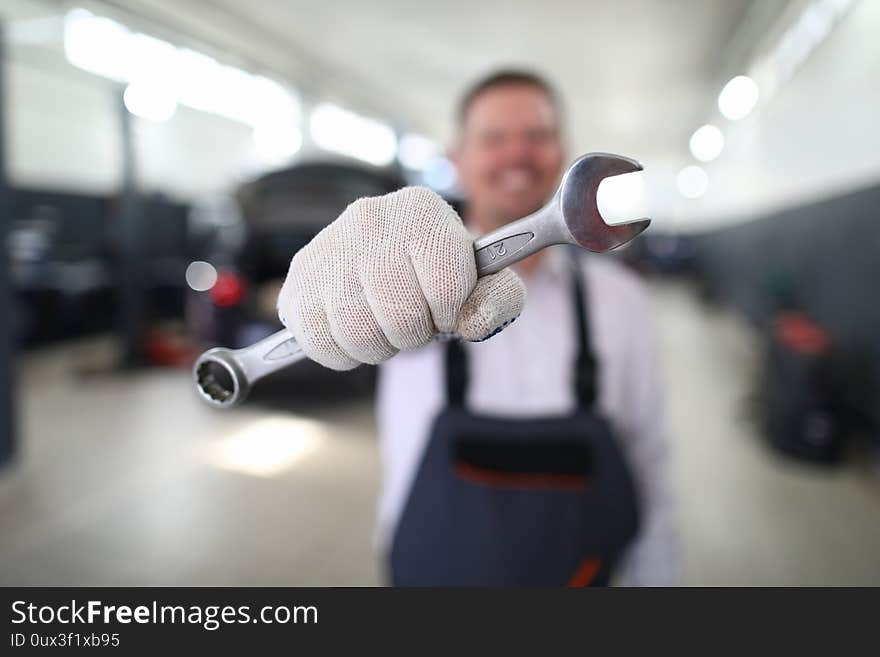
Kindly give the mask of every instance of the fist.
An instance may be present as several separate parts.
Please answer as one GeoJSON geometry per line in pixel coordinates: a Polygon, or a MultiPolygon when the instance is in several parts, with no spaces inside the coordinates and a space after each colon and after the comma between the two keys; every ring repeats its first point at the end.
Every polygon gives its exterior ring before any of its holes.
{"type": "Polygon", "coordinates": [[[451,334],[476,342],[495,334],[521,314],[526,292],[521,280],[509,269],[477,279],[472,239],[458,215],[441,197],[426,188],[408,187],[382,197],[364,198],[353,203],[294,257],[277,302],[280,318],[310,359],[335,370],[349,370],[362,363],[379,364],[403,349],[421,348],[438,334],[451,334]]]}

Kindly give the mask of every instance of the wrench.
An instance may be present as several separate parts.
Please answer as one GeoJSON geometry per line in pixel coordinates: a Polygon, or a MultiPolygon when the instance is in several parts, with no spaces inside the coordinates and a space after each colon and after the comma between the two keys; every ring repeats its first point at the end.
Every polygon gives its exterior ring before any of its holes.
{"type": "MultiPolygon", "coordinates": [[[[553,198],[541,209],[475,240],[474,247],[478,277],[494,273],[548,246],[556,244],[572,244],[594,252],[603,252],[623,245],[645,230],[650,224],[649,218],[612,226],[605,223],[597,207],[596,198],[599,183],[606,177],[643,170],[638,161],[622,156],[604,153],[590,153],[577,159],[566,172],[553,198]]],[[[193,377],[201,397],[216,408],[228,408],[243,401],[254,382],[305,357],[296,341],[286,328],[248,347],[236,350],[213,348],[202,354],[193,365],[193,377]]]]}

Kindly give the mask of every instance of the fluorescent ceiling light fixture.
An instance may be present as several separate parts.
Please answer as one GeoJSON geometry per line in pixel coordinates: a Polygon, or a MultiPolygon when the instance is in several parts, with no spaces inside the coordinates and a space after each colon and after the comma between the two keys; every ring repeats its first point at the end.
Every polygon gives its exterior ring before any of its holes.
{"type": "Polygon", "coordinates": [[[778,45],[772,52],[769,58],[772,69],[771,79],[775,87],[791,77],[810,55],[828,36],[834,27],[850,9],[853,4],[852,0],[815,0],[808,4],[799,17],[785,32],[778,45]]]}
{"type": "Polygon", "coordinates": [[[759,96],[759,88],[755,81],[744,75],[739,75],[730,80],[724,87],[718,97],[718,107],[722,115],[729,120],[735,121],[746,117],[753,109],[757,103],[759,96]]]}
{"type": "Polygon", "coordinates": [[[690,150],[693,156],[698,160],[702,162],[708,162],[717,158],[723,150],[724,144],[724,137],[720,129],[713,125],[707,124],[696,130],[691,137],[689,143],[690,150]]]}
{"type": "Polygon", "coordinates": [[[176,99],[165,87],[148,83],[132,83],[127,86],[123,95],[124,105],[131,114],[155,122],[165,122],[173,116],[177,107],[176,99]]]}
{"type": "Polygon", "coordinates": [[[258,159],[264,164],[272,166],[280,166],[289,162],[302,146],[303,140],[301,131],[294,125],[286,122],[277,124],[267,122],[254,127],[253,137],[258,159]]]}
{"type": "Polygon", "coordinates": [[[74,9],[66,15],[64,25],[64,47],[65,55],[72,64],[89,72],[121,82],[128,81],[128,68],[126,58],[120,56],[127,51],[131,35],[126,27],[110,19],[96,16],[82,9],[74,9]]]}
{"type": "Polygon", "coordinates": [[[704,169],[696,165],[692,165],[683,168],[678,174],[676,180],[678,191],[684,198],[691,199],[696,199],[704,196],[708,188],[708,176],[704,169]]]}
{"type": "Polygon", "coordinates": [[[804,11],[795,27],[795,33],[799,39],[808,45],[809,50],[813,49],[827,37],[835,23],[835,11],[833,7],[824,2],[814,2],[804,11]]]}
{"type": "Polygon", "coordinates": [[[814,4],[832,13],[835,20],[839,20],[851,7],[853,3],[853,0],[815,0],[814,4]]]}
{"type": "Polygon", "coordinates": [[[600,182],[597,193],[597,204],[603,218],[611,222],[628,220],[635,216],[644,214],[645,173],[641,171],[605,178],[600,182]]]}
{"type": "MultiPolygon", "coordinates": [[[[138,82],[148,80],[164,86],[175,86],[171,83],[175,78],[177,67],[177,49],[168,42],[140,33],[130,33],[121,51],[115,55],[125,62],[125,75],[127,80],[131,82],[138,82]]],[[[172,92],[176,95],[177,89],[172,92]]]]}
{"type": "Polygon", "coordinates": [[[310,131],[315,143],[323,149],[356,158],[378,166],[388,165],[393,161],[397,151],[397,142],[394,132],[387,124],[361,116],[332,104],[326,103],[315,107],[310,118],[310,131]]]}
{"type": "MultiPolygon", "coordinates": [[[[74,65],[89,72],[118,81],[138,85],[137,90],[142,91],[148,87],[162,98],[152,103],[139,97],[136,106],[142,111],[145,105],[160,105],[167,110],[169,98],[184,106],[210,113],[260,129],[265,133],[274,128],[281,128],[286,152],[291,150],[294,135],[287,125],[299,126],[301,115],[298,98],[289,90],[274,80],[231,66],[221,64],[211,57],[190,49],[176,47],[169,43],[145,34],[131,32],[124,25],[81,9],[74,9],[65,16],[64,48],[67,58],[74,65]]],[[[159,116],[157,108],[150,106],[144,112],[159,116]]]]}
{"type": "Polygon", "coordinates": [[[299,126],[300,122],[300,110],[298,102],[279,84],[267,78],[256,76],[246,82],[249,86],[248,103],[241,107],[247,121],[253,126],[253,138],[259,160],[267,165],[275,167],[288,164],[301,148],[303,143],[303,136],[299,126]]]}
{"type": "Polygon", "coordinates": [[[265,418],[248,422],[242,427],[209,447],[207,461],[216,467],[253,476],[266,477],[277,476],[316,450],[326,436],[322,426],[318,422],[287,416],[265,418]]]}
{"type": "Polygon", "coordinates": [[[412,170],[420,171],[425,169],[429,162],[440,154],[439,146],[432,140],[417,134],[406,134],[401,137],[398,148],[399,152],[398,156],[402,166],[412,170]]]}

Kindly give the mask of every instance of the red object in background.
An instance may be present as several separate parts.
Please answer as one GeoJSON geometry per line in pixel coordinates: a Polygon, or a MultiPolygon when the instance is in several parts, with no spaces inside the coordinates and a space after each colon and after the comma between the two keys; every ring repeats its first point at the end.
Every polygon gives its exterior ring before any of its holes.
{"type": "Polygon", "coordinates": [[[245,292],[245,283],[235,272],[229,271],[222,271],[218,273],[216,282],[209,292],[210,297],[214,304],[220,307],[228,307],[236,305],[243,299],[245,292]]]}
{"type": "Polygon", "coordinates": [[[809,355],[817,355],[827,352],[830,344],[830,337],[826,331],[803,313],[789,311],[780,313],[776,319],[776,331],[780,341],[794,351],[809,355]]]}
{"type": "Polygon", "coordinates": [[[190,365],[198,353],[189,339],[170,330],[152,329],[147,335],[145,341],[145,350],[150,362],[156,365],[168,367],[178,367],[190,365]]]}

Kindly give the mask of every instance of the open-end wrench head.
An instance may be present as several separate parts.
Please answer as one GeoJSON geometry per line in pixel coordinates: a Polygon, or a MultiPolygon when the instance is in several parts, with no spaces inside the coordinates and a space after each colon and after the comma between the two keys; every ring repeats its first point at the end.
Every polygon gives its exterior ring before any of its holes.
{"type": "Polygon", "coordinates": [[[560,187],[560,208],[567,227],[576,244],[591,251],[600,252],[611,250],[628,242],[646,229],[650,223],[650,219],[640,219],[629,223],[614,225],[606,224],[599,211],[597,203],[597,191],[600,183],[604,178],[643,170],[641,164],[636,160],[618,155],[603,153],[591,153],[581,157],[568,170],[560,187]]]}

